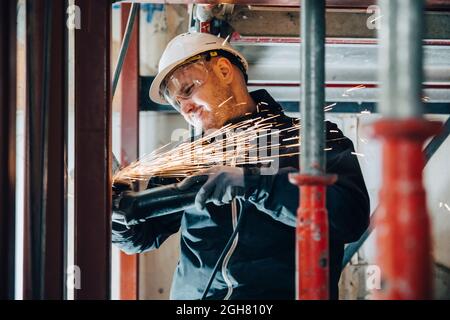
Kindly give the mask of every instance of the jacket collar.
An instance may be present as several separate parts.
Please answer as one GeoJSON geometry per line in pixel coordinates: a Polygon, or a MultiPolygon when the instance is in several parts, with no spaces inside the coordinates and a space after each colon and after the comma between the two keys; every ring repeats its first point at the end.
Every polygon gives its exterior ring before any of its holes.
{"type": "Polygon", "coordinates": [[[229,120],[224,124],[233,124],[250,119],[257,117],[265,118],[271,116],[279,114],[284,115],[282,107],[278,104],[266,90],[261,89],[249,93],[256,104],[256,109],[253,113],[229,120]]]}

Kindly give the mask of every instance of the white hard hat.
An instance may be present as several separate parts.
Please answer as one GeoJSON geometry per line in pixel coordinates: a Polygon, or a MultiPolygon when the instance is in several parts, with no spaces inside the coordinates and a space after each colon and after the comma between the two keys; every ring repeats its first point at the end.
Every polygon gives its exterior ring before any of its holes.
{"type": "Polygon", "coordinates": [[[199,54],[213,50],[224,50],[234,55],[242,64],[246,73],[248,69],[248,64],[245,58],[224,39],[211,34],[206,33],[188,32],[189,33],[180,34],[170,41],[162,55],[159,64],[158,73],[152,83],[149,93],[151,99],[155,102],[161,104],[169,104],[160,94],[160,86],[167,75],[186,60],[199,54]]]}

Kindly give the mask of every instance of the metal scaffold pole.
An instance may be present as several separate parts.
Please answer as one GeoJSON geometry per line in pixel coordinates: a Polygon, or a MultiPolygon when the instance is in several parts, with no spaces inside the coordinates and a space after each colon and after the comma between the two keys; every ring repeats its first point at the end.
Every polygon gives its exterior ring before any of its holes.
{"type": "Polygon", "coordinates": [[[328,221],[326,206],[326,186],[333,183],[337,177],[330,175],[326,175],[324,147],[325,148],[324,108],[325,52],[325,0],[303,0],[301,4],[301,81],[302,85],[301,98],[301,128],[300,132],[301,140],[300,174],[291,177],[291,181],[300,186],[300,205],[297,216],[296,239],[296,253],[297,271],[296,275],[297,299],[329,299],[329,254],[328,221]]]}

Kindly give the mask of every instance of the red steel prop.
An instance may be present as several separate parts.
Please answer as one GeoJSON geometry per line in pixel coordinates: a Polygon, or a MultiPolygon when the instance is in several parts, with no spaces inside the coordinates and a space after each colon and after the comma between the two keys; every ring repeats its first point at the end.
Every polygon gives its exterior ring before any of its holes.
{"type": "Polygon", "coordinates": [[[394,300],[401,299],[432,299],[430,224],[429,217],[427,212],[425,192],[422,182],[422,172],[425,162],[422,147],[427,138],[438,133],[442,125],[438,122],[431,122],[420,119],[408,119],[406,120],[382,120],[374,125],[374,132],[376,136],[383,140],[383,185],[380,192],[380,205],[377,215],[376,223],[378,255],[377,259],[383,278],[383,289],[378,298],[394,300]]]}
{"type": "Polygon", "coordinates": [[[297,299],[304,300],[325,300],[329,298],[329,250],[328,227],[328,219],[326,205],[326,187],[336,182],[337,176],[333,175],[320,176],[302,175],[295,175],[291,177],[291,182],[300,187],[300,205],[297,215],[296,237],[297,267],[296,281],[297,291],[297,299]]]}

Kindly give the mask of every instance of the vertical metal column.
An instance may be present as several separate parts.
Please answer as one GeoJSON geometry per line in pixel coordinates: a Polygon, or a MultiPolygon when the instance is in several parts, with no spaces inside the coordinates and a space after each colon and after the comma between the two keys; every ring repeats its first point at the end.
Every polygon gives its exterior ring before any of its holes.
{"type": "Polygon", "coordinates": [[[64,298],[65,253],[64,249],[65,237],[64,224],[66,220],[65,210],[66,190],[65,158],[67,134],[66,116],[67,112],[65,66],[67,62],[65,47],[65,29],[65,12],[66,8],[63,1],[55,2],[48,0],[27,1],[27,19],[28,23],[27,36],[27,75],[28,79],[27,120],[27,148],[26,189],[25,240],[24,299],[60,299],[64,298]]]}
{"type": "MultiPolygon", "coordinates": [[[[121,122],[121,165],[127,165],[138,158],[139,152],[139,82],[139,4],[134,4],[134,9],[132,12],[130,4],[121,4],[122,28],[125,39],[127,33],[131,34],[123,65],[122,76],[122,99],[121,122]],[[127,22],[132,19],[130,24],[127,22]]],[[[128,255],[122,252],[120,254],[120,298],[123,300],[137,300],[139,292],[139,259],[138,255],[128,255]]]]}
{"type": "Polygon", "coordinates": [[[42,256],[43,210],[42,204],[43,194],[43,149],[43,132],[45,117],[43,108],[46,104],[42,101],[44,65],[44,1],[26,1],[26,23],[27,27],[26,40],[26,74],[27,83],[25,137],[25,172],[24,239],[24,299],[41,299],[43,292],[43,262],[42,256]]]}
{"type": "Polygon", "coordinates": [[[441,123],[429,122],[422,118],[423,109],[421,100],[423,72],[422,49],[423,10],[424,1],[419,0],[379,0],[383,16],[380,34],[380,70],[381,96],[380,109],[385,118],[374,125],[374,133],[383,141],[383,185],[380,191],[380,203],[376,218],[377,238],[377,262],[381,270],[383,281],[383,287],[379,298],[388,299],[428,299],[432,297],[430,225],[426,205],[425,191],[422,182],[422,172],[424,165],[422,146],[426,139],[439,131],[441,123]]]}
{"type": "Polygon", "coordinates": [[[79,7],[81,15],[81,29],[75,30],[75,263],[80,269],[81,289],[75,291],[75,299],[110,299],[111,231],[111,85],[110,60],[110,42],[111,0],[76,0],[74,4],[79,7]]]}
{"type": "Polygon", "coordinates": [[[7,0],[1,2],[0,7],[0,119],[0,300],[10,299],[14,299],[14,282],[15,274],[14,270],[15,248],[15,199],[16,177],[16,96],[16,76],[17,72],[16,68],[17,46],[16,38],[17,0],[7,0]]]}
{"type": "Polygon", "coordinates": [[[300,186],[300,206],[298,210],[296,238],[297,261],[297,299],[329,299],[329,261],[328,220],[326,206],[326,186],[333,183],[337,177],[326,175],[325,154],[324,100],[325,80],[325,0],[303,0],[301,4],[301,73],[302,90],[301,95],[301,143],[300,174],[291,177],[291,181],[300,186]]]}
{"type": "Polygon", "coordinates": [[[63,27],[66,23],[66,1],[48,1],[49,7],[48,11],[51,17],[48,26],[47,35],[50,39],[48,46],[45,50],[48,61],[48,105],[47,150],[47,168],[46,187],[47,193],[45,194],[46,208],[45,222],[46,226],[45,242],[44,275],[45,279],[44,286],[44,299],[65,299],[66,249],[66,237],[65,226],[67,219],[67,127],[68,104],[67,99],[67,66],[68,62],[67,49],[67,28],[63,27]]]}

